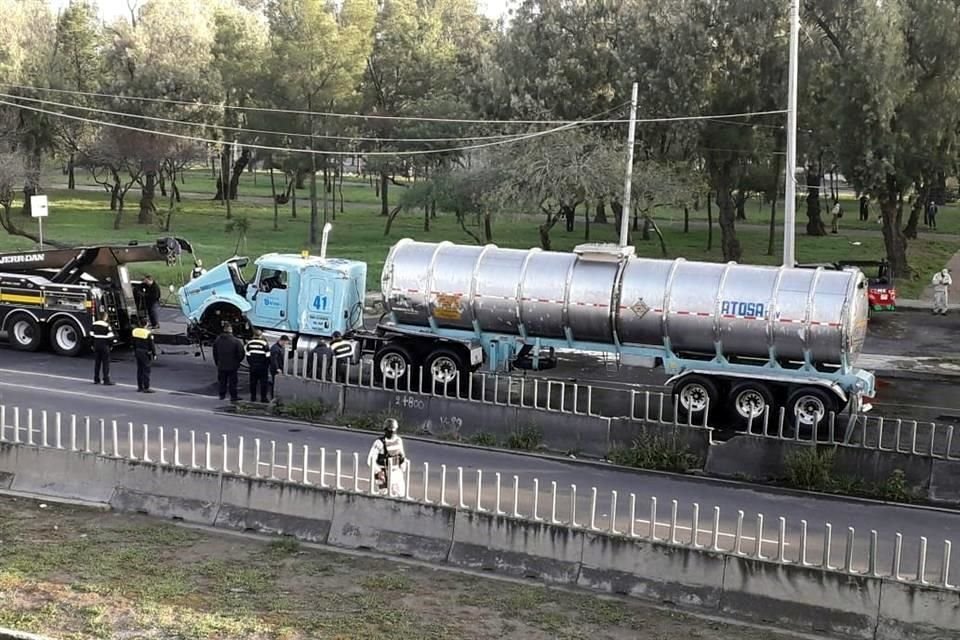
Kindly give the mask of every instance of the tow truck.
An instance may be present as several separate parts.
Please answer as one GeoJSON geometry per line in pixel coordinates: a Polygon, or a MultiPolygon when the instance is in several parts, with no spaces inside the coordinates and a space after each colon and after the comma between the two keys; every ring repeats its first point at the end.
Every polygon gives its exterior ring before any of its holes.
{"type": "Polygon", "coordinates": [[[131,281],[127,267],[130,263],[157,262],[175,265],[183,253],[194,253],[191,244],[182,238],[165,237],[151,243],[140,244],[134,241],[124,245],[100,245],[76,248],[22,251],[0,254],[0,333],[5,334],[12,347],[22,351],[37,351],[47,345],[57,355],[76,356],[84,352],[90,345],[90,329],[99,312],[106,311],[119,343],[127,343],[143,308],[135,294],[135,282],[131,281]]]}

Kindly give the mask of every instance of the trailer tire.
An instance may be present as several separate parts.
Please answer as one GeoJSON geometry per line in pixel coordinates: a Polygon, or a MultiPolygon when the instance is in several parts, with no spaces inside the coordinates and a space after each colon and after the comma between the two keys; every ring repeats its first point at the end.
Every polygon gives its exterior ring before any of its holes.
{"type": "Polygon", "coordinates": [[[674,384],[673,391],[678,414],[677,418],[685,420],[689,419],[701,425],[709,416],[703,415],[708,411],[719,406],[720,395],[717,383],[709,378],[698,375],[690,375],[680,380],[674,384]]]}
{"type": "Polygon", "coordinates": [[[765,413],[774,411],[775,403],[774,394],[768,386],[760,382],[747,381],[734,384],[729,395],[730,401],[730,414],[735,423],[735,428],[749,429],[753,432],[758,425],[762,425],[765,413]]]}
{"type": "Polygon", "coordinates": [[[465,379],[469,374],[462,355],[454,349],[446,347],[440,347],[433,351],[427,356],[424,368],[427,379],[431,386],[431,393],[448,393],[452,390],[455,394],[463,385],[465,379]]]}
{"type": "Polygon", "coordinates": [[[10,344],[15,350],[30,352],[35,352],[39,350],[43,343],[43,333],[39,324],[36,319],[29,315],[21,312],[13,315],[6,323],[10,344]]]}
{"type": "Polygon", "coordinates": [[[831,414],[836,414],[839,410],[839,400],[834,394],[827,390],[819,387],[808,386],[798,388],[790,394],[786,407],[787,417],[797,430],[804,432],[811,432],[827,420],[831,414]]]}
{"type": "Polygon", "coordinates": [[[388,344],[379,350],[374,357],[374,371],[376,383],[381,386],[399,390],[407,390],[414,377],[414,370],[416,366],[416,360],[411,350],[403,344],[388,344]]]}
{"type": "Polygon", "coordinates": [[[80,355],[84,350],[86,345],[83,334],[80,328],[74,320],[67,318],[60,318],[53,322],[49,332],[49,344],[52,351],[58,355],[69,357],[75,357],[80,355]]]}

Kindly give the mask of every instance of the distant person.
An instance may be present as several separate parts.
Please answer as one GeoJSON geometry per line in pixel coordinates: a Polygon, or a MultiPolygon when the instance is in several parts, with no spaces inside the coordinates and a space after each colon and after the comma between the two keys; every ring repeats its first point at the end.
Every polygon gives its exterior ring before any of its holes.
{"type": "Polygon", "coordinates": [[[246,355],[242,341],[233,335],[233,328],[229,323],[225,323],[222,332],[215,341],[213,347],[213,356],[218,372],[218,394],[220,399],[224,400],[229,392],[231,402],[239,402],[238,383],[238,371],[246,355]]]}
{"type": "Polygon", "coordinates": [[[195,261],[194,267],[191,272],[191,280],[198,278],[206,273],[206,269],[203,268],[203,264],[201,259],[197,258],[195,261]]]}
{"type": "Polygon", "coordinates": [[[410,464],[406,458],[402,439],[397,435],[398,423],[396,419],[391,418],[384,421],[384,435],[375,440],[368,454],[367,463],[374,472],[374,480],[377,492],[387,494],[391,497],[404,497],[406,493],[406,473],[410,464]]]}
{"type": "Polygon", "coordinates": [[[309,353],[308,372],[308,377],[317,378],[323,380],[328,380],[331,369],[333,365],[334,355],[334,351],[326,341],[321,339],[313,350],[309,353]]]}
{"type": "Polygon", "coordinates": [[[289,347],[289,337],[283,334],[276,343],[271,346],[269,358],[270,376],[271,394],[275,394],[275,383],[276,377],[279,373],[284,372],[286,355],[289,347]]]}
{"type": "Polygon", "coordinates": [[[258,389],[261,402],[265,403],[269,401],[269,394],[270,352],[267,341],[262,338],[262,330],[255,329],[251,340],[246,343],[245,352],[249,370],[249,375],[251,402],[257,402],[258,389]]]}
{"type": "Polygon", "coordinates": [[[140,285],[141,299],[149,320],[148,327],[151,329],[159,329],[159,316],[161,293],[159,286],[155,281],[152,275],[146,275],[140,285]]]}
{"type": "Polygon", "coordinates": [[[144,326],[144,321],[138,318],[136,322],[137,326],[132,333],[133,344],[137,369],[137,380],[138,392],[149,393],[155,393],[151,388],[151,371],[152,363],[157,357],[156,349],[153,336],[150,330],[144,326]]]}
{"type": "Polygon", "coordinates": [[[927,208],[926,214],[928,225],[931,229],[936,229],[936,219],[938,212],[938,207],[935,201],[931,199],[928,203],[927,208]]]}
{"type": "Polygon", "coordinates": [[[839,231],[839,221],[842,216],[842,209],[838,200],[834,200],[834,205],[831,211],[831,233],[836,235],[839,231]]]}
{"type": "Polygon", "coordinates": [[[864,194],[860,197],[859,220],[865,222],[869,220],[869,195],[864,194]]]}
{"type": "Polygon", "coordinates": [[[106,312],[101,312],[91,328],[91,333],[93,340],[93,348],[95,356],[94,371],[94,384],[101,384],[101,373],[103,384],[108,386],[115,385],[110,376],[110,363],[111,351],[115,337],[106,312]]]}
{"type": "Polygon", "coordinates": [[[952,279],[949,269],[945,268],[933,275],[932,282],[934,291],[933,314],[947,315],[948,309],[948,299],[949,289],[952,284],[952,279]]]}

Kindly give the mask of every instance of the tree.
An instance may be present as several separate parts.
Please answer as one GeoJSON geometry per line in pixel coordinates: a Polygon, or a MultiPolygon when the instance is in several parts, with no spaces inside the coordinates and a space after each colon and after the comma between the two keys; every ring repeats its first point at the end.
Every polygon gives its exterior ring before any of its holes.
{"type": "MultiPolygon", "coordinates": [[[[372,0],[346,0],[337,7],[319,0],[272,0],[267,13],[270,26],[270,43],[271,58],[268,64],[275,88],[274,96],[279,105],[308,111],[331,110],[352,96],[360,78],[372,41],[370,36],[374,25],[375,6],[372,0]]],[[[318,157],[312,152],[307,159],[310,178],[311,206],[309,241],[312,246],[318,242],[319,222],[318,194],[316,180],[318,157]]],[[[325,129],[314,115],[295,116],[287,120],[294,130],[312,135],[323,135],[325,129]]],[[[311,138],[308,147],[311,152],[321,151],[316,138],[311,138]]],[[[296,146],[301,147],[304,142],[296,141],[296,146]]]]}
{"type": "MultiPolygon", "coordinates": [[[[99,76],[102,36],[95,6],[85,0],[72,0],[57,18],[55,39],[50,80],[53,88],[84,93],[97,89],[96,81],[99,76]]],[[[92,140],[95,130],[93,126],[85,122],[68,119],[54,121],[59,150],[66,156],[66,167],[69,189],[75,189],[75,167],[77,154],[92,140]]],[[[87,96],[77,94],[70,96],[69,103],[87,107],[94,102],[87,96]]]]}

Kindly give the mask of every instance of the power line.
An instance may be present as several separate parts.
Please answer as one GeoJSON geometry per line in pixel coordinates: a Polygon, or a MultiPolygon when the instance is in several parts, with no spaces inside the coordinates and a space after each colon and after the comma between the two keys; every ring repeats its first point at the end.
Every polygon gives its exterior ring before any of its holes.
{"type": "MultiPolygon", "coordinates": [[[[351,156],[362,155],[368,157],[433,155],[445,153],[468,151],[514,143],[594,123],[587,120],[571,122],[551,129],[519,135],[511,139],[450,148],[409,151],[325,151],[278,147],[266,145],[250,144],[243,146],[259,150],[334,156],[351,156]]],[[[225,144],[221,141],[205,138],[149,129],[77,116],[36,107],[13,103],[6,100],[0,100],[0,104],[30,111],[92,124],[166,137],[214,145],[225,144]]]]}
{"type": "Polygon", "coordinates": [[[19,100],[53,106],[128,118],[132,118],[165,123],[189,126],[207,127],[229,131],[317,139],[343,140],[357,142],[461,142],[479,140],[510,139],[522,134],[504,134],[485,136],[435,138],[393,138],[331,135],[302,133],[271,130],[263,130],[212,124],[122,112],[104,109],[10,94],[0,93],[0,97],[15,100],[19,100]]]}
{"type": "MultiPolygon", "coordinates": [[[[353,119],[361,119],[456,123],[463,124],[501,124],[512,125],[529,124],[552,125],[579,124],[582,120],[493,120],[425,117],[421,116],[391,116],[375,114],[367,115],[260,107],[251,107],[157,98],[47,88],[7,83],[0,83],[0,85],[17,89],[92,97],[149,102],[186,106],[247,111],[353,119]]],[[[729,118],[754,117],[786,114],[785,109],[702,116],[681,116],[638,118],[636,123],[678,122],[729,118]]],[[[628,123],[627,118],[613,120],[595,120],[593,124],[619,124],[628,123]]]]}

